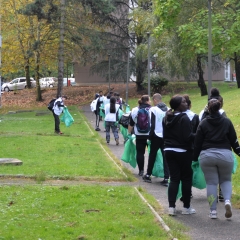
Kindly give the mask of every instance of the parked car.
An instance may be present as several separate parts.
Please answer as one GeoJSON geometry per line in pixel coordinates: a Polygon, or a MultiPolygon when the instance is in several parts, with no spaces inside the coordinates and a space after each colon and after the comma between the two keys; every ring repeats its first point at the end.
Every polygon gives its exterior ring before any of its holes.
{"type": "MultiPolygon", "coordinates": [[[[15,90],[19,90],[23,89],[27,87],[26,77],[18,77],[20,78],[16,78],[9,82],[5,83],[3,83],[1,87],[2,89],[2,91],[6,91],[6,92],[15,90]]],[[[30,78],[31,83],[31,87],[36,87],[36,81],[32,78],[30,78]]]]}
{"type": "Polygon", "coordinates": [[[45,77],[40,79],[39,78],[39,83],[41,88],[48,87],[52,88],[53,87],[57,86],[58,82],[58,79],[55,77],[45,77]]]}

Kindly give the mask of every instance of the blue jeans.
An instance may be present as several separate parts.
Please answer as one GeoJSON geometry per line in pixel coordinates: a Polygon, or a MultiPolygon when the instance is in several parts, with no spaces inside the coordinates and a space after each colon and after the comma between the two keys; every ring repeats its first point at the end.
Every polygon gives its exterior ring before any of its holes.
{"type": "Polygon", "coordinates": [[[116,124],[116,122],[105,121],[106,135],[106,141],[109,142],[110,142],[110,127],[112,130],[112,134],[113,132],[114,138],[115,140],[119,138],[118,134],[118,130],[116,124]]]}

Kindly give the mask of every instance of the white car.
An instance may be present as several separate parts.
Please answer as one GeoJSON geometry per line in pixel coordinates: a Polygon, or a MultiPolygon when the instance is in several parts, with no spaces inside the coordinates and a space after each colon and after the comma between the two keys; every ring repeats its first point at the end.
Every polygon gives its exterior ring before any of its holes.
{"type": "Polygon", "coordinates": [[[58,79],[55,77],[47,77],[39,79],[39,83],[41,88],[48,87],[52,88],[53,87],[57,86],[58,82],[58,79]]]}
{"type": "MultiPolygon", "coordinates": [[[[25,89],[27,86],[26,77],[21,77],[14,79],[10,82],[4,83],[2,85],[2,91],[4,91],[9,92],[9,91],[25,89]]],[[[31,87],[36,87],[36,81],[32,78],[30,78],[31,83],[31,87]]]]}

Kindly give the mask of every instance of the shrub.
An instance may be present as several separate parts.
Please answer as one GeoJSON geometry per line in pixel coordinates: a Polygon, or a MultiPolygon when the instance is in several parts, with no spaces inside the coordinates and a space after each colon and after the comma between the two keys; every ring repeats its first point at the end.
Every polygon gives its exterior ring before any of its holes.
{"type": "MultiPolygon", "coordinates": [[[[168,85],[168,80],[165,78],[158,76],[151,76],[150,78],[150,82],[151,92],[152,94],[157,93],[161,93],[161,91],[163,87],[164,86],[168,85]]],[[[142,84],[143,87],[146,88],[148,87],[148,80],[146,77],[142,84]]]]}

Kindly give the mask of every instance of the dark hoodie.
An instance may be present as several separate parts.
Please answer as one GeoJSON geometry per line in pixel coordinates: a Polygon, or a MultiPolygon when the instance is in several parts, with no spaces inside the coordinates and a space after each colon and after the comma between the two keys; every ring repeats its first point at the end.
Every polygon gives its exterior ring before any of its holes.
{"type": "Polygon", "coordinates": [[[196,135],[194,145],[194,160],[197,160],[199,156],[201,151],[204,150],[211,148],[227,149],[231,150],[232,147],[234,151],[237,155],[240,155],[240,149],[235,130],[233,125],[231,121],[227,118],[218,113],[214,114],[216,115],[210,115],[200,122],[196,135]]]}
{"type": "Polygon", "coordinates": [[[163,130],[164,148],[179,148],[187,150],[191,150],[192,148],[192,144],[194,139],[194,135],[192,132],[191,123],[188,117],[185,113],[180,113],[176,115],[170,114],[166,115],[163,120],[163,130]]]}

